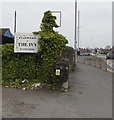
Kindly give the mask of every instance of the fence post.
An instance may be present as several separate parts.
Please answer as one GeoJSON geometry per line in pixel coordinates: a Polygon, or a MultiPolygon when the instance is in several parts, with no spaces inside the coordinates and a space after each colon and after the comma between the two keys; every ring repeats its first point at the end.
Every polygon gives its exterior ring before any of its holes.
{"type": "Polygon", "coordinates": [[[85,55],[84,57],[84,65],[85,63],[85,55]]]}
{"type": "MultiPolygon", "coordinates": [[[[18,57],[17,62],[19,62],[15,64],[17,64],[16,73],[16,78],[19,79],[20,79],[20,68],[19,70],[20,66],[20,53],[17,53],[17,59],[18,57]]],[[[15,53],[14,52],[14,54],[15,54],[15,53]]]]}
{"type": "Polygon", "coordinates": [[[96,68],[96,57],[94,57],[94,65],[96,68]]]}
{"type": "Polygon", "coordinates": [[[100,57],[100,59],[100,70],[101,68],[101,63],[102,61],[100,57]]]}
{"type": "Polygon", "coordinates": [[[105,63],[105,71],[107,71],[107,60],[105,63]]]}
{"type": "Polygon", "coordinates": [[[89,66],[90,64],[91,56],[89,56],[89,66]]]}

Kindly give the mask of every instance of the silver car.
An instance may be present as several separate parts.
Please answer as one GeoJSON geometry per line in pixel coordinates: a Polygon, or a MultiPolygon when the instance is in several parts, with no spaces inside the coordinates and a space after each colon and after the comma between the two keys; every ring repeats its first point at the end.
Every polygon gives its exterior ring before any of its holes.
{"type": "Polygon", "coordinates": [[[114,51],[110,51],[106,56],[107,59],[114,59],[114,51]]]}

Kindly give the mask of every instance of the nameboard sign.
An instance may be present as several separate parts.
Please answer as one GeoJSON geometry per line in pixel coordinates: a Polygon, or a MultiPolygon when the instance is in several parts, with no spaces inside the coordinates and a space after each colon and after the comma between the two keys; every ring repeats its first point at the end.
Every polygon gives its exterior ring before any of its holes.
{"type": "Polygon", "coordinates": [[[33,33],[15,33],[14,38],[14,52],[17,53],[37,53],[38,51],[38,35],[34,35],[33,33]]]}

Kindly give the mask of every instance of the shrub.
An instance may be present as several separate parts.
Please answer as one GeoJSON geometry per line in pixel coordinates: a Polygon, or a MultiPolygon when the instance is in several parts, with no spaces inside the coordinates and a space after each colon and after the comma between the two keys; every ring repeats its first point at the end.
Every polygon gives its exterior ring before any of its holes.
{"type": "Polygon", "coordinates": [[[9,83],[16,84],[17,87],[18,85],[18,83],[25,79],[29,80],[32,83],[36,82],[47,83],[47,82],[49,83],[53,81],[54,79],[54,72],[53,67],[56,63],[57,58],[61,56],[61,54],[65,47],[68,42],[66,38],[60,34],[59,34],[53,30],[53,27],[57,27],[57,25],[55,21],[56,17],[54,16],[52,16],[51,11],[46,11],[42,20],[41,29],[41,31],[37,32],[32,32],[35,34],[39,34],[38,45],[39,43],[40,47],[38,51],[38,53],[31,54],[29,53],[14,53],[14,45],[12,44],[7,44],[3,45],[2,51],[3,67],[2,75],[3,83],[9,83]]]}
{"type": "Polygon", "coordinates": [[[10,83],[11,81],[15,81],[17,79],[23,80],[24,79],[32,80],[35,79],[39,79],[37,78],[38,74],[38,66],[37,68],[39,60],[38,57],[39,54],[27,54],[23,53],[23,54],[18,53],[14,53],[14,45],[12,44],[4,44],[2,48],[2,78],[3,82],[10,83]]]}

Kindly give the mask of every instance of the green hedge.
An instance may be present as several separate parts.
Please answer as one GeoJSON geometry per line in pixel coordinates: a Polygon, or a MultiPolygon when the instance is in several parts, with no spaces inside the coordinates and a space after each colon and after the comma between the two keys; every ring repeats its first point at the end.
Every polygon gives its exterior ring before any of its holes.
{"type": "Polygon", "coordinates": [[[20,53],[22,54],[18,53],[14,53],[14,45],[12,44],[5,44],[3,45],[2,46],[2,79],[4,83],[9,83],[16,80],[17,79],[19,79],[21,81],[25,79],[32,81],[33,80],[38,80],[39,74],[38,64],[40,64],[39,61],[39,53],[32,54],[20,53]]]}
{"type": "Polygon", "coordinates": [[[29,52],[28,54],[24,53],[14,53],[14,45],[12,44],[4,44],[2,47],[2,69],[2,77],[3,83],[9,83],[11,87],[11,85],[16,84],[16,86],[19,86],[21,81],[25,79],[26,79],[30,82],[29,83],[41,82],[39,83],[54,83],[54,72],[53,67],[56,63],[57,59],[61,56],[62,52],[65,48],[68,41],[65,37],[58,33],[53,30],[53,27],[57,27],[56,23],[55,22],[56,17],[54,16],[52,16],[51,11],[46,11],[44,14],[40,28],[41,28],[41,31],[35,32],[33,33],[35,34],[39,34],[38,45],[39,43],[40,47],[38,51],[38,53],[30,54],[29,52]]]}

